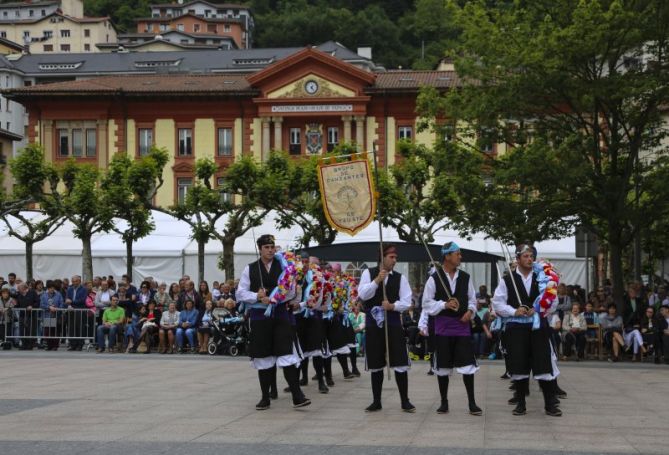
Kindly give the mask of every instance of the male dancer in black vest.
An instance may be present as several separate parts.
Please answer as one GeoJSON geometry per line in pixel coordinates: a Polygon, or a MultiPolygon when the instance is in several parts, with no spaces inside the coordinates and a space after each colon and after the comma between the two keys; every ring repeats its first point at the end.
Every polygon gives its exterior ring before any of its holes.
{"type": "Polygon", "coordinates": [[[546,414],[550,416],[561,416],[562,412],[557,406],[557,385],[556,378],[559,374],[554,353],[550,341],[550,333],[546,317],[540,317],[540,328],[533,331],[533,303],[540,294],[537,277],[532,268],[536,255],[534,247],[522,243],[516,249],[517,268],[501,280],[494,294],[492,301],[493,307],[497,315],[506,319],[505,346],[508,358],[508,371],[515,384],[516,406],[513,411],[514,415],[526,415],[526,396],[529,390],[529,376],[531,372],[539,384],[543,394],[546,414]]]}
{"type": "Polygon", "coordinates": [[[380,270],[376,267],[363,271],[357,291],[366,313],[366,369],[371,372],[373,403],[366,408],[367,413],[382,410],[381,398],[386,354],[385,328],[382,324],[387,324],[390,367],[395,370],[395,377],[400,395],[402,410],[406,412],[416,412],[408,397],[408,371],[410,366],[405,338],[400,315],[410,307],[412,293],[407,278],[393,270],[398,258],[397,249],[391,245],[384,245],[380,270]],[[380,324],[376,318],[385,317],[382,310],[386,310],[387,319],[380,324]],[[384,301],[383,285],[387,297],[384,301]]]}
{"type": "Polygon", "coordinates": [[[441,248],[442,267],[438,267],[425,284],[422,303],[424,311],[434,318],[435,350],[434,371],[437,376],[441,398],[441,406],[437,409],[437,413],[444,414],[449,412],[448,399],[449,377],[455,368],[458,373],[462,374],[468,398],[470,415],[482,415],[482,411],[475,402],[474,385],[474,374],[479,370],[471,338],[471,319],[477,310],[475,289],[469,274],[459,269],[461,261],[461,250],[455,242],[448,242],[441,248]]]}
{"type": "Polygon", "coordinates": [[[269,294],[277,286],[282,270],[281,265],[273,258],[276,252],[274,237],[270,235],[263,235],[256,240],[260,253],[260,259],[246,266],[241,276],[236,296],[249,307],[250,327],[250,339],[249,352],[253,365],[257,369],[262,395],[260,402],[256,406],[256,410],[267,410],[270,406],[270,388],[275,380],[276,366],[283,368],[284,375],[292,394],[294,408],[303,407],[312,403],[303,394],[299,385],[298,370],[301,360],[294,327],[292,323],[292,306],[288,304],[276,305],[271,316],[265,316],[265,311],[270,303],[269,294]]]}

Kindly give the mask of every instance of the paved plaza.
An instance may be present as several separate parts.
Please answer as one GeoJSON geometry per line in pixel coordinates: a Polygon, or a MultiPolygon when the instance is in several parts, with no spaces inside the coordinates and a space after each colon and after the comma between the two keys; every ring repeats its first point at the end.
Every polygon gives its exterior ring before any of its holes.
{"type": "MultiPolygon", "coordinates": [[[[536,384],[532,385],[526,417],[513,417],[507,401],[511,394],[507,382],[498,378],[504,372],[503,362],[484,362],[477,378],[477,399],[485,414],[481,418],[467,414],[465,389],[459,376],[451,382],[449,415],[436,415],[439,400],[436,379],[427,375],[426,362],[415,363],[410,374],[410,397],[418,411],[414,414],[401,413],[394,381],[384,383],[384,410],[370,415],[363,412],[372,395],[368,373],[353,381],[343,381],[338,363],[333,363],[335,385],[327,395],[318,394],[313,380],[304,390],[314,404],[299,410],[292,409],[288,394],[282,393],[267,412],[253,410],[260,396],[255,373],[244,358],[181,355],[101,354],[74,352],[32,352],[0,351],[0,454],[196,454],[445,454],[636,453],[661,454],[669,453],[669,367],[650,364],[610,364],[603,362],[562,363],[560,384],[570,396],[562,402],[563,418],[550,418],[543,413],[541,394],[536,384]]],[[[286,385],[279,373],[279,389],[286,385]]]]}

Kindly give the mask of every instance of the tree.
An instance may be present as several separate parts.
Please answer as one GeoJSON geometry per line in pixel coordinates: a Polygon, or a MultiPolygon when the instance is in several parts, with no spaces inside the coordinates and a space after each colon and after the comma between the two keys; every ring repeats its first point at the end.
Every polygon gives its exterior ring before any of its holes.
{"type": "Polygon", "coordinates": [[[463,40],[456,53],[456,66],[462,86],[441,98],[424,99],[422,105],[432,117],[458,119],[471,134],[490,134],[495,140],[517,148],[500,170],[513,178],[515,185],[532,198],[532,207],[543,209],[550,219],[560,216],[572,216],[608,244],[615,301],[622,306],[623,282],[622,251],[632,240],[652,208],[654,216],[667,217],[667,203],[653,194],[649,176],[667,150],[661,143],[666,134],[660,116],[669,96],[669,76],[667,57],[669,37],[669,4],[660,0],[633,2],[606,0],[589,2],[569,0],[538,0],[531,2],[506,3],[498,7],[486,7],[482,1],[465,4],[459,16],[463,40]]]}
{"type": "Polygon", "coordinates": [[[64,187],[63,191],[58,191],[57,187],[52,187],[51,195],[46,200],[45,210],[54,216],[63,216],[74,225],[73,235],[82,241],[82,273],[84,282],[93,278],[93,270],[91,241],[94,234],[102,232],[109,232],[114,225],[113,220],[113,209],[101,187],[101,171],[90,164],[81,164],[72,159],[64,164],[59,170],[59,175],[64,187]]]}
{"type": "MultiPolygon", "coordinates": [[[[276,210],[278,215],[277,222],[277,227],[281,229],[298,225],[302,231],[302,235],[298,240],[301,245],[307,247],[313,241],[318,245],[327,245],[333,243],[337,235],[337,231],[331,227],[325,216],[320,193],[317,173],[318,157],[312,157],[308,159],[298,161],[290,158],[285,152],[273,152],[265,163],[271,178],[285,189],[282,199],[279,203],[265,204],[265,208],[276,210]]],[[[340,147],[332,153],[325,156],[347,153],[347,150],[355,152],[355,148],[340,147]]]]}
{"type": "Polygon", "coordinates": [[[176,218],[186,222],[191,228],[191,237],[198,244],[198,281],[204,280],[205,264],[205,247],[207,242],[214,237],[216,223],[225,213],[219,205],[220,194],[212,188],[210,179],[217,170],[217,166],[211,158],[201,158],[196,161],[195,168],[196,179],[193,185],[186,194],[184,201],[169,208],[167,212],[176,218]]]}
{"type": "Polygon", "coordinates": [[[54,233],[63,223],[66,219],[38,212],[32,216],[20,210],[16,210],[1,216],[6,225],[8,234],[22,241],[25,246],[26,274],[26,281],[33,280],[33,252],[34,244],[45,239],[54,233]],[[18,226],[15,221],[19,222],[18,226]]]}
{"type": "Polygon", "coordinates": [[[33,277],[33,250],[34,244],[48,237],[59,227],[63,224],[65,219],[54,213],[44,213],[31,215],[21,212],[27,208],[28,202],[41,202],[44,187],[51,173],[52,177],[56,170],[43,163],[43,150],[39,145],[31,144],[19,152],[16,158],[10,160],[10,170],[14,177],[15,182],[12,191],[11,197],[5,200],[6,204],[1,216],[7,227],[9,235],[17,238],[25,244],[26,279],[30,281],[33,277]]]}
{"type": "Polygon", "coordinates": [[[107,202],[111,205],[114,217],[125,221],[125,224],[114,224],[112,230],[118,233],[126,246],[126,273],[132,281],[134,259],[133,252],[133,243],[146,236],[156,228],[151,218],[152,200],[163,183],[162,172],[168,160],[168,152],[164,149],[152,147],[147,155],[143,156],[138,160],[134,160],[125,153],[118,153],[113,156],[103,180],[102,185],[107,202]]]}

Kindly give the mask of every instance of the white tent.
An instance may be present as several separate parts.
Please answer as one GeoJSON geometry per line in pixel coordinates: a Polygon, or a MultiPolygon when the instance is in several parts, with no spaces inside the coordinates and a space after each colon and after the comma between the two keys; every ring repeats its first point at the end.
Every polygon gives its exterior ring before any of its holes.
{"type": "MultiPolygon", "coordinates": [[[[133,249],[135,258],[133,276],[135,282],[147,276],[170,283],[176,281],[185,273],[195,278],[197,274],[197,243],[190,238],[190,226],[160,211],[152,211],[156,228],[150,235],[135,242],[133,249]]],[[[35,244],[33,264],[34,276],[41,279],[65,277],[81,273],[82,242],[73,236],[71,223],[65,222],[52,236],[35,244]]],[[[270,212],[262,224],[236,241],[234,250],[235,272],[238,278],[245,264],[254,260],[256,256],[254,237],[266,233],[274,233],[278,244],[284,248],[294,247],[301,232],[298,227],[281,230],[275,228],[275,213],[270,212]]],[[[93,235],[92,243],[93,267],[95,275],[112,275],[119,277],[126,272],[126,249],[119,235],[112,232],[93,235]]],[[[575,243],[572,237],[556,241],[542,242],[536,245],[540,256],[551,260],[562,273],[564,282],[585,285],[585,262],[574,255],[575,243]]],[[[0,259],[2,263],[1,275],[14,271],[21,277],[25,272],[25,250],[23,242],[7,234],[7,227],[0,223],[0,259]]],[[[434,243],[441,244],[454,239],[462,248],[502,255],[500,244],[478,233],[470,239],[463,239],[454,231],[444,230],[436,234],[434,243]]],[[[218,256],[223,251],[220,241],[209,241],[205,248],[205,278],[209,281],[224,279],[223,273],[217,268],[218,256]]],[[[374,222],[353,238],[341,233],[334,244],[368,241],[376,241],[378,237],[378,224],[374,222]]],[[[383,228],[384,241],[400,242],[396,232],[390,228],[383,228]]],[[[17,231],[24,229],[19,220],[10,216],[9,220],[17,231]]],[[[43,216],[38,212],[23,212],[24,216],[32,218],[43,216]]],[[[223,227],[226,221],[224,216],[217,225],[223,227]]],[[[118,225],[125,223],[119,219],[118,225]]]]}

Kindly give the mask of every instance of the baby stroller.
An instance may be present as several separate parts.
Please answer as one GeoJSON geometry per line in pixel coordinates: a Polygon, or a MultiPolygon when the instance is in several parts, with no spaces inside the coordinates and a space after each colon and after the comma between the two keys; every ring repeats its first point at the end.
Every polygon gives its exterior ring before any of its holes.
{"type": "Polygon", "coordinates": [[[211,329],[212,335],[208,344],[207,350],[210,355],[221,354],[227,354],[231,356],[237,356],[244,351],[247,341],[246,331],[245,327],[246,323],[242,317],[232,316],[227,310],[219,309],[214,316],[211,329]]]}

